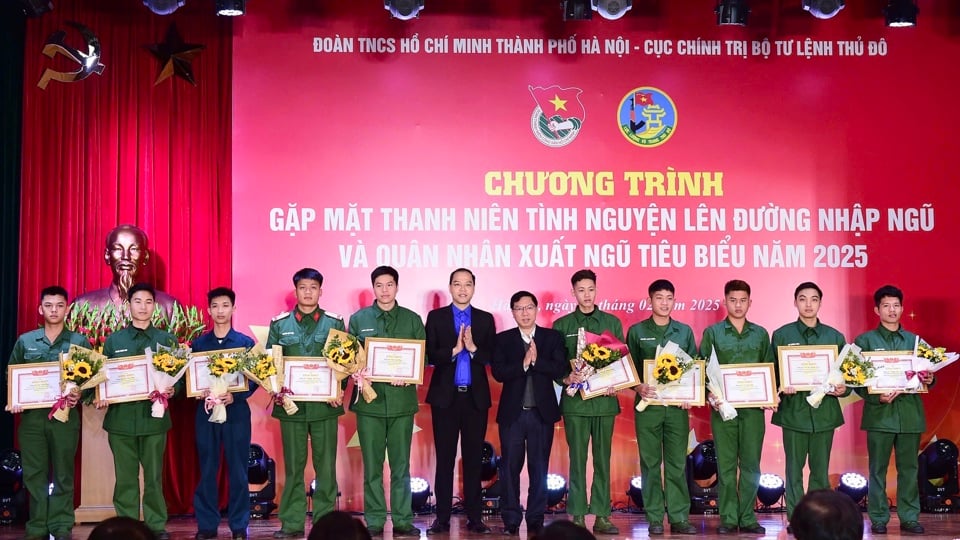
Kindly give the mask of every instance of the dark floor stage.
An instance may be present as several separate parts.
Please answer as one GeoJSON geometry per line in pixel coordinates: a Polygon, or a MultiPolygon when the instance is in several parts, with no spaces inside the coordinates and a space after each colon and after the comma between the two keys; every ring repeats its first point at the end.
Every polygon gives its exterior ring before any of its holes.
{"type": "MultiPolygon", "coordinates": [[[[921,521],[927,532],[922,537],[908,534],[900,535],[898,519],[894,515],[889,525],[889,533],[885,535],[871,535],[867,521],[865,539],[896,539],[905,537],[960,540],[960,514],[922,514],[921,521]]],[[[759,514],[760,523],[768,530],[765,536],[751,535],[717,535],[714,530],[719,524],[718,516],[691,516],[691,523],[700,528],[703,534],[695,536],[671,535],[667,526],[666,535],[654,538],[743,539],[776,538],[786,524],[785,513],[759,514]]],[[[621,531],[619,535],[598,537],[602,539],[616,540],[649,538],[646,521],[641,514],[615,512],[611,518],[621,531]]],[[[499,533],[501,523],[497,516],[490,517],[487,522],[495,530],[493,535],[483,535],[465,532],[466,518],[462,516],[453,516],[450,535],[429,536],[438,539],[474,539],[502,537],[499,533]]],[[[184,540],[193,539],[196,532],[196,522],[190,518],[178,518],[169,520],[168,529],[174,540],[184,540]]],[[[277,519],[252,521],[249,530],[249,538],[253,540],[264,540],[272,538],[272,534],[279,526],[277,519]]],[[[0,540],[19,539],[23,537],[23,529],[21,525],[0,527],[0,540]]],[[[416,517],[415,525],[423,531],[421,537],[427,538],[425,531],[434,518],[433,514],[416,517]]],[[[84,540],[93,526],[88,524],[75,527],[73,539],[84,540]]],[[[229,530],[224,523],[219,530],[221,539],[230,539],[229,530]]],[[[564,513],[547,516],[547,521],[568,518],[564,513]]],[[[389,522],[382,539],[392,539],[389,522]]],[[[521,527],[520,538],[527,538],[525,527],[521,527]]],[[[588,517],[587,524],[592,525],[592,518],[588,517]]]]}

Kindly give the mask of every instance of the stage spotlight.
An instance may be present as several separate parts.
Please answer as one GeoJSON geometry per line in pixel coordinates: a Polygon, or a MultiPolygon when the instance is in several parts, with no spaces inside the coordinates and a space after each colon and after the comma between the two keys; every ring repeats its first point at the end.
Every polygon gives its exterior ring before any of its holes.
{"type": "Polygon", "coordinates": [[[547,507],[556,507],[563,499],[567,492],[566,480],[560,475],[551,473],[547,475],[546,481],[547,495],[547,507]]]}
{"type": "Polygon", "coordinates": [[[245,14],[245,8],[246,0],[215,0],[217,14],[221,16],[241,16],[245,14]]]}
{"type": "Polygon", "coordinates": [[[911,27],[916,25],[919,9],[915,1],[909,0],[890,0],[884,11],[885,18],[887,27],[911,27]]]}
{"type": "Polygon", "coordinates": [[[746,0],[719,0],[715,10],[718,25],[737,25],[744,26],[747,24],[747,20],[750,9],[746,0]]]}
{"type": "Polygon", "coordinates": [[[688,489],[691,499],[691,513],[700,514],[718,514],[717,462],[714,443],[711,439],[700,443],[687,457],[686,474],[688,489]]]}
{"type": "Polygon", "coordinates": [[[402,20],[409,20],[418,16],[419,12],[424,9],[424,0],[384,0],[384,8],[389,11],[392,17],[402,20]]]}
{"type": "Polygon", "coordinates": [[[954,443],[948,440],[942,439],[929,444],[918,456],[918,482],[921,499],[921,508],[924,512],[943,513],[954,511],[957,501],[955,496],[960,490],[958,483],[958,448],[954,443]]]}
{"type": "Polygon", "coordinates": [[[185,0],[143,0],[143,4],[152,12],[159,15],[170,15],[185,4],[185,0]]]}
{"type": "Polygon", "coordinates": [[[19,4],[21,10],[27,17],[38,17],[53,9],[53,2],[49,0],[17,0],[16,4],[19,4]]]}
{"type": "Polygon", "coordinates": [[[410,482],[412,501],[411,505],[413,513],[417,515],[431,512],[431,508],[428,502],[431,495],[432,495],[428,481],[426,479],[418,477],[411,477],[410,482]]]}
{"type": "Polygon", "coordinates": [[[813,16],[820,19],[828,19],[834,17],[839,11],[845,7],[845,0],[802,0],[802,8],[807,11],[813,16]]]}
{"type": "Polygon", "coordinates": [[[563,21],[574,20],[588,20],[592,19],[592,12],[590,0],[563,0],[563,21]]]}
{"type": "Polygon", "coordinates": [[[276,487],[275,483],[276,469],[274,460],[269,457],[261,446],[256,444],[251,444],[248,459],[248,477],[250,505],[250,513],[252,518],[267,519],[276,507],[274,500],[276,496],[276,487]]]}
{"type": "Polygon", "coordinates": [[[604,18],[610,20],[616,20],[622,17],[628,11],[632,8],[632,0],[592,0],[592,9],[600,14],[604,18]]]}
{"type": "Polygon", "coordinates": [[[26,499],[22,481],[22,464],[20,452],[15,449],[8,449],[0,454],[0,524],[8,525],[26,515],[26,499]]]}
{"type": "Polygon", "coordinates": [[[484,440],[481,450],[481,482],[489,482],[493,480],[497,477],[500,458],[496,453],[496,450],[490,442],[484,440]]]}
{"type": "Polygon", "coordinates": [[[784,480],[775,474],[765,473],[760,475],[758,491],[757,497],[763,508],[768,508],[779,502],[785,493],[785,487],[784,480]]]}
{"type": "Polygon", "coordinates": [[[835,491],[847,494],[856,504],[860,505],[868,493],[868,481],[863,475],[852,472],[848,472],[841,475],[839,484],[835,491]]]}
{"type": "Polygon", "coordinates": [[[630,481],[629,487],[626,493],[629,497],[636,509],[643,509],[642,482],[641,476],[634,476],[630,481]]]}

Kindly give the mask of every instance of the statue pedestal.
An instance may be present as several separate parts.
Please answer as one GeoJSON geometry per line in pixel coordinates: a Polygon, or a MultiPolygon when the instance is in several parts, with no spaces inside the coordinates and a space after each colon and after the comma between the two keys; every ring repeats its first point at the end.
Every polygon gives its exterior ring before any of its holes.
{"type": "Polygon", "coordinates": [[[82,451],[80,474],[81,482],[80,505],[75,512],[77,523],[99,522],[116,515],[112,500],[115,481],[113,458],[108,442],[107,435],[102,426],[107,409],[97,409],[91,405],[84,405],[82,409],[81,447],[82,451]]]}

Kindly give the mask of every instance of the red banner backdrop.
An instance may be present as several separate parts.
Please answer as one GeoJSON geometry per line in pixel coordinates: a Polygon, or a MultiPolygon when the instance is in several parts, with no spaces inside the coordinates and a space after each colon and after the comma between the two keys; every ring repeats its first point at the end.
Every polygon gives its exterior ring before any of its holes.
{"type": "MultiPolygon", "coordinates": [[[[697,333],[724,316],[720,303],[724,281],[739,277],[754,285],[750,319],[772,330],[796,318],[791,292],[800,281],[815,280],[826,290],[821,318],[852,338],[877,324],[870,295],[888,281],[906,290],[904,326],[956,351],[957,293],[950,276],[957,259],[947,241],[960,224],[945,163],[960,151],[954,130],[960,118],[945,60],[960,54],[950,14],[923,7],[917,29],[887,29],[874,3],[852,3],[835,20],[817,21],[793,5],[759,3],[747,28],[716,27],[711,3],[639,3],[620,21],[561,22],[560,8],[552,2],[429,2],[418,20],[391,21],[375,2],[316,4],[279,0],[238,20],[234,51],[234,211],[234,282],[241,298],[238,327],[265,326],[272,315],[293,305],[291,275],[301,266],[315,266],[326,275],[322,306],[345,316],[370,303],[368,272],[380,264],[392,264],[401,271],[399,302],[422,313],[447,302],[447,276],[455,266],[471,266],[478,274],[476,305],[495,312],[500,330],[513,326],[507,303],[510,293],[527,288],[540,296],[542,325],[573,309],[568,278],[578,268],[593,267],[599,274],[600,306],[630,325],[646,316],[646,284],[665,276],[678,286],[676,318],[692,325],[697,333]]],[[[926,399],[929,426],[924,438],[960,438],[956,409],[958,369],[953,366],[926,399]]],[[[348,413],[341,422],[339,482],[345,508],[360,509],[362,495],[354,417],[348,413]]],[[[624,394],[614,440],[614,495],[639,471],[630,397],[624,394]]],[[[831,473],[866,470],[865,436],[859,431],[860,403],[845,406],[846,425],[838,431],[831,473]]],[[[429,406],[417,416],[411,472],[432,480],[434,464],[429,406]]],[[[783,473],[780,429],[768,427],[763,469],[783,473]]],[[[278,458],[280,437],[272,418],[254,417],[256,439],[278,458]]],[[[563,436],[557,436],[550,469],[565,475],[568,456],[563,436]]],[[[711,438],[705,410],[698,410],[692,424],[697,441],[711,438]]],[[[497,443],[492,420],[488,438],[497,443]]]]}
{"type": "MultiPolygon", "coordinates": [[[[49,284],[62,283],[73,295],[107,285],[112,273],[102,260],[106,234],[119,223],[134,223],[148,232],[152,254],[148,267],[156,286],[188,304],[205,305],[208,288],[231,283],[230,119],[231,35],[229,20],[215,17],[208,5],[185,7],[170,17],[156,17],[139,3],[66,0],[47,16],[30,20],[27,33],[24,114],[22,220],[19,322],[22,330],[36,328],[39,290],[49,284]],[[65,43],[86,53],[83,37],[65,22],[74,21],[90,29],[100,41],[103,73],[72,84],[51,81],[45,90],[36,87],[46,69],[75,72],[79,66],[59,55],[52,59],[40,54],[49,36],[60,29],[66,32],[65,43]],[[175,77],[154,85],[161,66],[145,46],[163,41],[169,24],[176,23],[186,42],[204,44],[205,48],[191,64],[197,87],[175,77]]],[[[175,429],[169,433],[164,491],[171,513],[189,513],[197,477],[194,436],[192,425],[195,400],[173,401],[175,429]]]]}

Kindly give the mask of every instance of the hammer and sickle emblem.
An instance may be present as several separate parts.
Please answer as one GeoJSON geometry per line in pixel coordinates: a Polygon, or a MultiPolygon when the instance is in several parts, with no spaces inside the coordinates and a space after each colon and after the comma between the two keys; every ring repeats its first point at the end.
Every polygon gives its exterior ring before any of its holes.
{"type": "Polygon", "coordinates": [[[86,45],[86,52],[82,52],[67,45],[65,41],[66,33],[60,29],[49,36],[42,51],[44,55],[53,58],[59,53],[71,59],[80,66],[77,71],[69,72],[62,72],[49,68],[45,70],[37,86],[44,90],[51,80],[57,80],[64,83],[80,81],[94,73],[101,74],[106,66],[100,63],[101,51],[101,45],[99,40],[92,30],[81,24],[67,20],[66,24],[78,30],[84,38],[86,45]]]}

